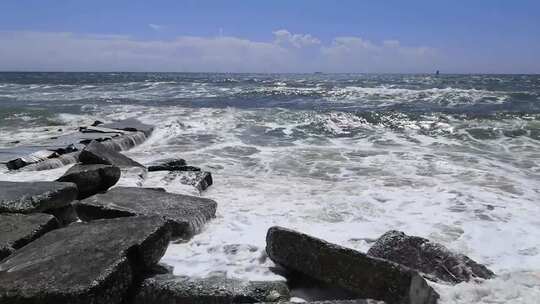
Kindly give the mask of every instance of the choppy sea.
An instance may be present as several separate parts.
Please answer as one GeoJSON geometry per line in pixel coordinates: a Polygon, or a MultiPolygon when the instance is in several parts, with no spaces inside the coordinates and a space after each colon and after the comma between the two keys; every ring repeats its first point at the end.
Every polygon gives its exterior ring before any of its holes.
{"type": "MultiPolygon", "coordinates": [[[[126,153],[141,163],[178,156],[213,173],[215,184],[202,194],[218,202],[217,218],[208,224],[203,232],[187,243],[171,245],[162,261],[174,266],[177,274],[197,276],[220,275],[250,279],[280,279],[268,269],[273,265],[264,254],[266,229],[274,225],[286,226],[361,251],[367,251],[374,239],[388,230],[395,229],[437,241],[486,265],[499,275],[496,279],[478,283],[463,283],[456,286],[432,284],[442,295],[441,303],[540,303],[540,75],[439,75],[284,74],[82,73],[0,73],[0,148],[37,144],[59,134],[96,120],[109,121],[132,117],[156,126],[156,132],[144,143],[126,153]]],[[[0,180],[51,180],[62,174],[66,168],[35,173],[7,173],[6,168],[0,168],[0,180]]],[[[158,180],[152,182],[173,192],[182,191],[176,184],[158,180]]]]}

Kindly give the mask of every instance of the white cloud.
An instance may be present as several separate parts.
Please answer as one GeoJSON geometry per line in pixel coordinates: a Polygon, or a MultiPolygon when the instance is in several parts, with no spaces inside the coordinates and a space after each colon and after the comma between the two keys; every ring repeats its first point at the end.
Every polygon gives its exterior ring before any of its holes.
{"type": "Polygon", "coordinates": [[[147,25],[152,29],[156,31],[158,31],[164,28],[164,26],[162,25],[150,23],[150,24],[147,25]]]}
{"type": "Polygon", "coordinates": [[[0,70],[121,71],[198,71],[221,72],[311,72],[315,71],[336,72],[407,72],[432,71],[437,58],[437,52],[433,49],[425,47],[406,47],[394,40],[378,44],[356,37],[337,37],[329,44],[324,44],[318,39],[308,34],[293,34],[286,30],[274,31],[274,40],[268,42],[251,40],[228,36],[210,37],[183,36],[170,40],[140,40],[129,36],[109,35],[80,35],[71,33],[31,32],[0,32],[0,70]]]}
{"type": "Polygon", "coordinates": [[[283,45],[290,45],[296,48],[308,47],[320,44],[321,42],[320,40],[314,37],[309,34],[293,34],[286,30],[282,29],[273,32],[275,39],[275,43],[283,45]]]}

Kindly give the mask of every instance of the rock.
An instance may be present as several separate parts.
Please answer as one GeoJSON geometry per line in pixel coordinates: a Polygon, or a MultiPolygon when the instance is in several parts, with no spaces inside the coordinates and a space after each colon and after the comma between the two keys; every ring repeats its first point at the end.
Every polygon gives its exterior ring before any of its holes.
{"type": "Polygon", "coordinates": [[[157,303],[164,304],[187,303],[209,303],[218,304],[241,303],[255,303],[263,301],[274,302],[286,300],[290,298],[288,288],[284,282],[251,282],[215,277],[203,279],[193,279],[185,276],[163,275],[160,275],[147,279],[143,282],[139,292],[135,298],[135,304],[157,303]]]}
{"type": "Polygon", "coordinates": [[[81,304],[114,304],[123,302],[143,273],[157,263],[164,253],[170,240],[170,231],[166,222],[157,217],[132,217],[117,219],[96,221],[88,223],[77,223],[50,232],[18,250],[0,264],[0,303],[81,304]]]}
{"type": "Polygon", "coordinates": [[[357,251],[326,242],[322,240],[294,231],[279,227],[271,227],[268,232],[266,239],[267,245],[266,250],[268,255],[274,262],[290,271],[297,272],[328,284],[348,290],[356,294],[360,298],[381,300],[391,304],[397,303],[402,304],[408,303],[420,304],[437,303],[438,295],[416,271],[392,262],[372,257],[357,251]]]}
{"type": "Polygon", "coordinates": [[[78,199],[83,199],[87,197],[106,190],[115,184],[120,179],[120,168],[110,165],[102,165],[98,164],[94,165],[84,165],[78,164],[73,166],[61,177],[56,181],[63,182],[71,182],[77,185],[79,192],[78,199]]]}
{"type": "Polygon", "coordinates": [[[78,214],[81,219],[86,221],[101,218],[108,218],[125,216],[144,215],[157,215],[167,220],[172,222],[172,228],[173,236],[178,237],[189,237],[198,232],[207,221],[215,216],[217,205],[215,201],[208,199],[199,197],[168,193],[159,190],[133,187],[116,187],[105,193],[96,195],[80,201],[74,204],[78,214]]]}
{"type": "Polygon", "coordinates": [[[32,213],[41,212],[53,209],[61,208],[69,205],[77,197],[78,193],[76,185],[72,183],[58,182],[14,182],[0,181],[0,212],[17,213],[32,213]]]}
{"type": "Polygon", "coordinates": [[[37,163],[47,159],[57,157],[58,153],[54,151],[46,150],[41,150],[32,153],[28,155],[24,156],[8,161],[6,164],[9,170],[15,170],[27,166],[27,165],[37,163]]]}
{"type": "Polygon", "coordinates": [[[84,164],[100,164],[113,165],[121,168],[130,167],[145,167],[137,162],[131,159],[124,155],[113,150],[96,141],[93,141],[84,148],[79,156],[80,162],[84,164]]]}
{"type": "Polygon", "coordinates": [[[199,171],[188,171],[184,172],[174,172],[170,174],[176,175],[180,183],[187,185],[193,186],[201,192],[205,190],[214,183],[210,172],[203,171],[197,172],[199,171]]]}
{"type": "Polygon", "coordinates": [[[181,169],[185,167],[186,167],[187,163],[184,159],[163,159],[165,160],[161,160],[150,163],[147,167],[149,172],[158,171],[185,171],[181,169]]]}
{"type": "Polygon", "coordinates": [[[415,269],[428,275],[428,278],[433,278],[452,283],[458,283],[477,278],[487,279],[492,278],[496,275],[485,266],[478,263],[466,256],[462,254],[452,252],[442,245],[420,237],[413,236],[409,236],[402,232],[398,231],[389,231],[380,237],[369,250],[368,254],[372,256],[389,260],[409,267],[415,269]]]}
{"type": "Polygon", "coordinates": [[[123,130],[126,131],[138,131],[143,132],[146,136],[150,136],[154,129],[154,127],[150,125],[145,124],[134,118],[125,119],[125,120],[104,124],[100,126],[104,128],[123,130]]]}
{"type": "Polygon", "coordinates": [[[20,214],[0,214],[0,261],[9,255],[15,250],[20,248],[49,231],[58,228],[58,223],[54,216],[46,214],[37,213],[35,214],[26,215],[20,214]]]}
{"type": "Polygon", "coordinates": [[[103,122],[98,120],[94,121],[91,125],[92,127],[96,127],[102,124],[103,124],[103,122]]]}

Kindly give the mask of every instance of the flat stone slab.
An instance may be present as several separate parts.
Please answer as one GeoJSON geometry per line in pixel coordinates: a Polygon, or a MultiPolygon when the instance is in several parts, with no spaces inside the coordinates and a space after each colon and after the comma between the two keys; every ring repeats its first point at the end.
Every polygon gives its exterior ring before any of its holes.
{"type": "Polygon", "coordinates": [[[279,227],[271,227],[268,232],[266,240],[267,244],[266,251],[271,260],[292,272],[297,272],[332,286],[339,287],[355,293],[359,298],[380,300],[392,304],[431,304],[437,302],[438,295],[427,283],[418,272],[404,266],[385,260],[372,257],[360,252],[333,244],[295,231],[279,227]]]}
{"type": "Polygon", "coordinates": [[[128,187],[116,187],[103,194],[98,194],[75,203],[75,207],[80,218],[87,221],[102,218],[108,218],[124,216],[145,215],[157,215],[171,222],[174,237],[189,237],[198,232],[206,222],[215,216],[217,205],[215,201],[205,198],[170,193],[160,190],[146,188],[128,187]]]}
{"type": "Polygon", "coordinates": [[[170,240],[170,231],[167,223],[158,217],[130,217],[117,219],[101,220],[88,223],[77,223],[50,232],[18,250],[0,264],[0,303],[87,304],[112,304],[121,303],[133,286],[137,277],[157,263],[164,253],[170,240]]]}
{"type": "Polygon", "coordinates": [[[62,182],[71,182],[77,185],[79,192],[78,199],[83,199],[87,197],[106,190],[118,182],[121,174],[120,168],[115,166],[98,164],[94,165],[86,165],[76,164],[69,169],[64,175],[60,177],[57,181],[62,182]]]}
{"type": "Polygon", "coordinates": [[[49,231],[58,228],[58,222],[53,215],[37,213],[28,215],[20,214],[0,214],[0,261],[7,257],[15,251],[49,231]]]}
{"type": "Polygon", "coordinates": [[[145,124],[134,118],[128,118],[128,119],[100,125],[100,127],[104,128],[121,130],[128,131],[138,131],[143,132],[146,136],[150,136],[154,129],[154,126],[149,125],[145,124]]]}
{"type": "Polygon", "coordinates": [[[144,167],[143,165],[120,153],[108,147],[103,144],[96,141],[92,141],[82,150],[79,156],[79,159],[82,164],[98,164],[113,165],[121,168],[132,167],[144,167]]]}
{"type": "Polygon", "coordinates": [[[476,262],[465,255],[453,252],[440,244],[432,242],[424,238],[413,236],[409,236],[402,232],[393,230],[387,232],[377,240],[367,253],[372,256],[389,260],[401,264],[419,271],[426,274],[428,278],[432,279],[436,281],[440,280],[455,284],[477,278],[486,279],[494,278],[495,274],[485,266],[476,262]]]}
{"type": "Polygon", "coordinates": [[[208,303],[219,304],[242,303],[255,303],[263,301],[274,302],[285,301],[290,298],[289,290],[284,282],[243,281],[239,280],[214,277],[202,279],[195,279],[183,276],[165,275],[160,275],[147,279],[143,282],[138,294],[135,299],[135,304],[159,303],[163,304],[186,303],[208,303]]]}
{"type": "Polygon", "coordinates": [[[74,183],[56,182],[14,182],[0,181],[0,212],[17,213],[31,213],[42,212],[48,210],[60,208],[67,206],[77,197],[78,193],[77,187],[74,183]]]}

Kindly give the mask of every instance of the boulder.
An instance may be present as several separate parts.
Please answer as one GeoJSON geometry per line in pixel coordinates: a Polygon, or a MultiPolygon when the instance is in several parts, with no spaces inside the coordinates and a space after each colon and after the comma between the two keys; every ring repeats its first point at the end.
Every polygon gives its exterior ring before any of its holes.
{"type": "Polygon", "coordinates": [[[121,121],[111,122],[113,123],[102,124],[101,127],[105,128],[121,130],[128,131],[138,131],[143,132],[146,136],[150,136],[154,129],[154,127],[150,125],[145,124],[134,118],[130,118],[121,121]]]}
{"type": "Polygon", "coordinates": [[[474,261],[465,255],[453,252],[449,250],[444,246],[437,243],[431,242],[427,239],[415,236],[409,236],[402,232],[398,231],[389,231],[381,236],[368,251],[368,255],[389,260],[412,268],[426,274],[428,278],[445,281],[451,283],[458,283],[477,278],[487,279],[492,278],[496,275],[485,266],[474,261]]]}
{"type": "Polygon", "coordinates": [[[279,227],[271,227],[268,232],[266,240],[267,244],[266,251],[272,261],[292,272],[297,272],[332,286],[339,287],[352,292],[359,298],[381,300],[391,304],[397,303],[402,304],[421,304],[436,303],[439,295],[431,288],[418,272],[398,264],[369,256],[363,253],[336,245],[295,231],[279,227]]]}
{"type": "Polygon", "coordinates": [[[120,168],[110,165],[103,165],[99,164],[93,165],[84,165],[78,164],[73,166],[63,175],[56,181],[63,182],[71,182],[77,185],[79,192],[78,199],[83,199],[87,197],[106,190],[115,184],[120,179],[120,168]]]}
{"type": "Polygon", "coordinates": [[[198,232],[207,221],[215,216],[217,205],[215,201],[205,198],[169,193],[160,190],[144,188],[130,187],[116,187],[105,193],[95,195],[86,199],[79,201],[74,204],[78,215],[83,220],[87,221],[102,218],[109,218],[126,216],[145,215],[157,215],[171,222],[173,235],[175,237],[189,237],[198,232]]]}
{"type": "Polygon", "coordinates": [[[165,160],[161,160],[153,162],[147,165],[148,170],[149,172],[158,171],[184,171],[183,168],[184,168],[188,165],[184,159],[163,159],[165,160]]]}
{"type": "Polygon", "coordinates": [[[220,304],[241,303],[274,302],[287,300],[290,298],[288,289],[285,283],[277,281],[273,282],[254,282],[216,277],[201,279],[195,279],[183,276],[165,275],[160,275],[144,280],[140,289],[135,299],[135,304],[157,303],[164,304],[187,303],[207,303],[220,304]]]}
{"type": "Polygon", "coordinates": [[[185,171],[183,172],[171,172],[171,174],[175,175],[179,182],[183,184],[192,186],[196,188],[200,192],[205,190],[214,183],[210,172],[202,171],[185,171]]]}
{"type": "Polygon", "coordinates": [[[88,223],[77,223],[50,232],[18,250],[0,264],[0,303],[81,304],[114,304],[124,302],[145,271],[157,263],[164,253],[170,240],[170,231],[167,223],[158,217],[132,217],[117,219],[101,220],[88,223]]]}
{"type": "Polygon", "coordinates": [[[53,209],[61,208],[69,205],[77,197],[78,193],[77,187],[74,183],[58,182],[14,182],[0,181],[0,212],[17,213],[32,213],[41,212],[53,209]]]}
{"type": "Polygon", "coordinates": [[[144,167],[144,166],[128,157],[107,147],[103,144],[96,141],[92,141],[82,150],[79,156],[79,159],[82,164],[98,164],[113,165],[121,168],[132,167],[144,167]]]}
{"type": "Polygon", "coordinates": [[[15,251],[49,231],[58,228],[58,223],[54,216],[46,214],[37,213],[35,214],[26,215],[20,214],[0,214],[0,261],[15,251]]]}

